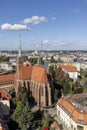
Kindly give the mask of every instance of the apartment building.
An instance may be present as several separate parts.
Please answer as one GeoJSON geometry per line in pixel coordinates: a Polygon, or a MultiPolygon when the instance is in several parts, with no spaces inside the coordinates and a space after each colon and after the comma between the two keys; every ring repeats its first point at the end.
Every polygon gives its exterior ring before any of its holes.
{"type": "Polygon", "coordinates": [[[77,94],[75,95],[70,95],[66,97],[59,99],[57,103],[57,114],[58,116],[67,127],[67,130],[87,130],[87,94],[77,94]]]}

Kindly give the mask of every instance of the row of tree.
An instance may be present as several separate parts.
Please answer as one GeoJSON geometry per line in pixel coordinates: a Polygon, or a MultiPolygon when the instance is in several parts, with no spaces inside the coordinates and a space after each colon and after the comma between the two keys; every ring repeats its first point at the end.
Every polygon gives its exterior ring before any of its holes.
{"type": "MultiPolygon", "coordinates": [[[[73,80],[69,78],[69,77],[68,73],[66,73],[59,67],[60,68],[56,68],[56,66],[52,64],[52,65],[49,66],[48,73],[49,74],[52,76],[53,76],[54,86],[54,101],[57,101],[59,97],[60,99],[61,96],[65,96],[69,94],[74,94],[83,92],[85,88],[87,88],[87,87],[84,87],[80,84],[79,80],[78,80],[75,82],[73,82],[73,80]]],[[[86,86],[87,82],[85,82],[85,86],[86,86]]]]}

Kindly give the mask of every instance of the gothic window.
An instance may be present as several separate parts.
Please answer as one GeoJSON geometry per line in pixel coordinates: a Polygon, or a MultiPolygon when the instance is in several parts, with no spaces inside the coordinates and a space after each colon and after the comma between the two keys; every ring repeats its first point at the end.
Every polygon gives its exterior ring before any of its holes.
{"type": "Polygon", "coordinates": [[[26,87],[26,83],[24,81],[23,86],[26,87]]]}
{"type": "Polygon", "coordinates": [[[31,82],[31,86],[33,86],[33,82],[31,82]]]}
{"type": "Polygon", "coordinates": [[[41,89],[41,96],[45,95],[44,94],[43,95],[44,91],[42,86],[41,89]]]}
{"type": "Polygon", "coordinates": [[[49,100],[48,88],[49,87],[45,86],[46,96],[46,104],[48,107],[49,101],[48,98],[49,100]]]}
{"type": "Polygon", "coordinates": [[[20,81],[18,84],[20,85],[17,86],[21,87],[20,81]]]}

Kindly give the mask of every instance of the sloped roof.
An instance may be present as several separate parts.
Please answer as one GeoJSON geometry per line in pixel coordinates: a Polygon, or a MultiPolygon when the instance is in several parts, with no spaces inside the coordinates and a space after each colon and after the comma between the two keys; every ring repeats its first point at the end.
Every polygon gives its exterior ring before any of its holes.
{"type": "Polygon", "coordinates": [[[60,105],[64,106],[64,107],[67,111],[67,106],[68,108],[68,112],[71,113],[74,111],[75,107],[71,104],[70,104],[68,100],[66,99],[61,98],[58,102],[60,103],[58,104],[62,104],[60,105]]]}
{"type": "Polygon", "coordinates": [[[27,80],[31,78],[32,68],[32,66],[28,66],[22,65],[19,72],[19,79],[22,80],[27,80]]]}
{"type": "Polygon", "coordinates": [[[40,83],[46,83],[47,81],[47,75],[45,69],[45,67],[43,66],[27,66],[23,65],[20,69],[19,74],[19,79],[22,80],[27,80],[31,79],[40,83]]]}
{"type": "Polygon", "coordinates": [[[57,65],[66,71],[69,72],[77,72],[77,68],[74,66],[66,64],[66,65],[61,64],[57,65]]]}
{"type": "Polygon", "coordinates": [[[9,74],[5,75],[1,75],[0,78],[0,83],[7,82],[15,80],[14,79],[15,74],[9,74]]]}
{"type": "Polygon", "coordinates": [[[33,66],[32,72],[31,79],[39,82],[40,83],[46,83],[47,81],[47,75],[45,69],[45,67],[41,66],[33,66]]]}
{"type": "MultiPolygon", "coordinates": [[[[22,65],[19,71],[19,79],[22,80],[27,80],[31,79],[40,83],[46,83],[48,80],[46,72],[45,67],[41,65],[37,66],[39,65],[35,66],[27,65],[22,65]]],[[[0,83],[9,82],[10,81],[14,81],[15,74],[6,74],[8,75],[4,75],[0,76],[0,83]]]]}
{"type": "Polygon", "coordinates": [[[60,130],[60,128],[59,124],[55,121],[50,125],[56,129],[54,130],[60,130]]]}
{"type": "Polygon", "coordinates": [[[74,66],[72,66],[64,65],[63,68],[65,70],[68,72],[77,72],[77,68],[74,66]]]}
{"type": "Polygon", "coordinates": [[[11,95],[5,90],[7,89],[0,89],[0,98],[4,98],[10,100],[11,99],[11,95]]]}
{"type": "Polygon", "coordinates": [[[76,122],[80,121],[78,120],[82,121],[84,122],[82,123],[87,125],[87,113],[83,113],[79,112],[76,110],[74,110],[73,114],[72,112],[73,120],[76,122]]]}
{"type": "Polygon", "coordinates": [[[82,121],[82,123],[87,125],[87,112],[81,112],[77,107],[72,104],[72,102],[69,102],[71,101],[65,98],[61,98],[58,100],[58,104],[60,104],[64,109],[65,107],[65,111],[66,109],[69,115],[70,113],[70,115],[75,122],[82,121]]]}

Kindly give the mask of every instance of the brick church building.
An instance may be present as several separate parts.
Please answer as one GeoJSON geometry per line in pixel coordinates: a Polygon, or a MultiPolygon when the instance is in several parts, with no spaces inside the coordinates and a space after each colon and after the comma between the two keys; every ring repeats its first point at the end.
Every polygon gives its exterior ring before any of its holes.
{"type": "Polygon", "coordinates": [[[18,88],[19,86],[24,87],[26,87],[29,92],[31,92],[33,97],[34,97],[35,101],[38,106],[50,106],[52,103],[52,98],[53,84],[51,79],[49,79],[49,77],[46,72],[46,70],[44,66],[37,64],[39,65],[34,65],[34,66],[27,64],[25,64],[24,65],[22,56],[21,51],[21,45],[20,43],[19,50],[19,51],[17,59],[17,70],[15,76],[15,82],[16,94],[18,93],[18,88]]]}

